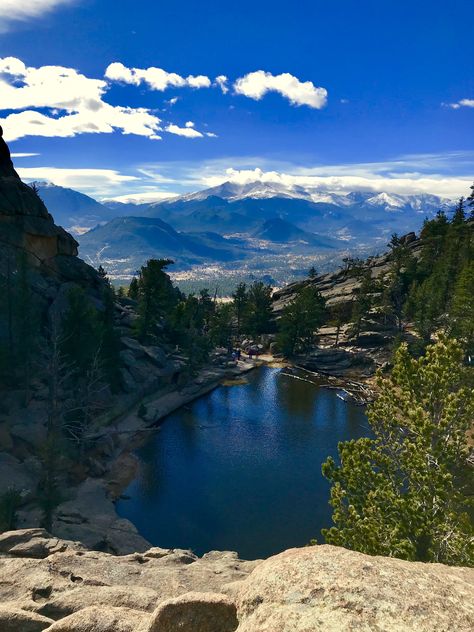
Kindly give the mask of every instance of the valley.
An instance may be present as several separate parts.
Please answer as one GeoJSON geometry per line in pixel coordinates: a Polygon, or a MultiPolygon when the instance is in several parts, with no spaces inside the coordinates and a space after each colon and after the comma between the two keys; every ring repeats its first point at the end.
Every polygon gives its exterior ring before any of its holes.
{"type": "Polygon", "coordinates": [[[75,235],[80,245],[80,255],[91,265],[105,267],[114,285],[126,285],[148,258],[169,258],[174,261],[169,274],[184,292],[194,292],[206,286],[216,289],[218,295],[228,296],[239,282],[262,280],[276,287],[305,277],[311,266],[324,273],[334,269],[348,256],[366,257],[384,251],[391,234],[419,230],[425,218],[431,218],[441,209],[451,209],[452,201],[433,195],[404,195],[370,191],[354,191],[345,194],[308,187],[278,185],[274,183],[252,182],[242,185],[228,181],[216,187],[152,203],[135,204],[106,200],[99,202],[74,190],[38,182],[39,194],[61,225],[75,235]]]}

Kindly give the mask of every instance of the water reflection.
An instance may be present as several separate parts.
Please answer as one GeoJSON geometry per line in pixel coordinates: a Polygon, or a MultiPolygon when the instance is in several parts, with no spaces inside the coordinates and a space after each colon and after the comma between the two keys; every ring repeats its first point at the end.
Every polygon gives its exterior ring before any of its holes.
{"type": "Polygon", "coordinates": [[[158,546],[192,548],[199,553],[214,549],[237,550],[242,557],[253,558],[267,556],[289,547],[304,545],[313,537],[319,537],[321,527],[330,524],[330,509],[327,504],[329,487],[321,474],[321,462],[330,454],[336,455],[338,442],[367,434],[365,411],[338,399],[334,391],[287,376],[279,369],[264,367],[249,374],[249,384],[229,387],[224,386],[170,416],[155,437],[138,452],[141,463],[140,474],[126,492],[130,499],[118,502],[119,514],[133,521],[144,536],[158,546]]]}

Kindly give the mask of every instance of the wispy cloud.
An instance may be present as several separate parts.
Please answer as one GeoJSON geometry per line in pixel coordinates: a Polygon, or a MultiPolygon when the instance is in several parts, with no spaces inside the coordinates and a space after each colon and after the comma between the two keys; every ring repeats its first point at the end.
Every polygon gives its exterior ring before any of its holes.
{"type": "Polygon", "coordinates": [[[17,159],[25,158],[34,157],[41,155],[40,153],[24,152],[15,152],[11,154],[11,157],[17,159]]]}
{"type": "Polygon", "coordinates": [[[465,107],[470,108],[474,108],[474,99],[465,98],[458,101],[458,102],[443,104],[444,105],[452,109],[459,109],[465,107]]]}
{"type": "Polygon", "coordinates": [[[290,162],[255,156],[221,158],[197,162],[189,161],[172,161],[164,163],[143,164],[130,167],[126,173],[107,169],[63,169],[52,167],[17,168],[21,177],[30,180],[46,180],[83,191],[98,198],[112,198],[121,201],[154,201],[218,185],[226,181],[243,184],[256,181],[278,184],[289,188],[306,187],[315,193],[336,192],[343,194],[354,191],[367,191],[403,194],[432,194],[452,200],[467,193],[472,182],[472,173],[474,169],[474,151],[440,154],[407,155],[380,162],[306,166],[290,162]]]}
{"type": "Polygon", "coordinates": [[[250,73],[236,80],[234,84],[234,89],[236,93],[256,100],[260,100],[269,92],[276,92],[289,100],[294,105],[300,106],[305,105],[315,109],[322,109],[327,103],[327,90],[321,87],[317,87],[310,81],[301,81],[296,77],[288,73],[283,73],[278,75],[274,75],[268,72],[261,70],[250,73]]]}
{"type": "Polygon", "coordinates": [[[148,186],[153,179],[160,187],[165,186],[184,193],[218,185],[226,181],[244,183],[257,181],[279,184],[290,187],[305,186],[321,192],[326,191],[345,193],[358,190],[404,194],[432,194],[451,199],[467,193],[471,184],[474,167],[474,151],[435,154],[421,154],[400,156],[390,160],[368,163],[354,163],[326,165],[306,165],[256,156],[219,158],[200,162],[176,161],[165,163],[142,165],[139,171],[148,179],[148,186]]]}
{"type": "Polygon", "coordinates": [[[38,17],[42,16],[46,13],[62,6],[77,4],[80,0],[0,0],[0,32],[4,32],[10,29],[15,23],[22,22],[38,17]]]}
{"type": "Polygon", "coordinates": [[[19,167],[17,170],[21,178],[27,181],[48,181],[60,186],[68,187],[80,190],[91,194],[95,194],[100,191],[104,194],[108,192],[116,192],[118,186],[125,185],[130,188],[133,182],[141,180],[139,176],[130,174],[123,174],[116,170],[109,169],[81,168],[66,168],[46,167],[19,167]]]}

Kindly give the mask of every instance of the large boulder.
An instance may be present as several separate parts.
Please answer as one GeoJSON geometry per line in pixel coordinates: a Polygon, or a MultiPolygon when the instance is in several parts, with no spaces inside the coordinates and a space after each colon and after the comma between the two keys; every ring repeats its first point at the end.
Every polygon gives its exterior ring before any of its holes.
{"type": "Polygon", "coordinates": [[[127,608],[116,608],[108,606],[91,606],[83,609],[76,613],[62,619],[47,628],[47,632],[136,632],[140,629],[143,630],[149,616],[134,610],[127,608]]]}
{"type": "Polygon", "coordinates": [[[50,619],[35,613],[26,611],[16,607],[3,604],[0,607],[0,628],[1,632],[41,632],[49,628],[53,621],[50,619]]]}
{"type": "Polygon", "coordinates": [[[151,622],[147,632],[234,632],[238,625],[236,607],[232,600],[225,595],[212,593],[202,593],[192,592],[173,599],[165,600],[153,614],[151,622]]]}
{"type": "Polygon", "coordinates": [[[474,569],[450,567],[438,564],[417,563],[382,557],[374,557],[332,546],[325,545],[290,550],[264,561],[243,583],[237,598],[240,624],[237,632],[293,632],[357,630],[384,632],[448,632],[452,630],[467,632],[474,629],[474,569]]]}

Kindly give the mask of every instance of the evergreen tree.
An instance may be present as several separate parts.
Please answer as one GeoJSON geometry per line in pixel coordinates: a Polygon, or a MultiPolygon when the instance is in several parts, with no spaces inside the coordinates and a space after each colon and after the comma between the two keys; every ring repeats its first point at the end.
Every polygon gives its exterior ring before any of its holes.
{"type": "Polygon", "coordinates": [[[236,289],[232,295],[234,311],[237,323],[237,336],[240,336],[242,323],[243,322],[248,302],[247,287],[245,283],[239,283],[236,289]]]}
{"type": "Polygon", "coordinates": [[[113,392],[118,392],[121,382],[121,376],[120,369],[122,364],[120,356],[120,337],[115,327],[115,320],[114,316],[115,304],[115,295],[113,287],[106,278],[102,292],[104,306],[104,310],[102,318],[102,338],[100,351],[101,363],[104,370],[105,376],[113,392]]]}
{"type": "Polygon", "coordinates": [[[179,299],[179,292],[173,286],[170,277],[164,270],[173,262],[168,259],[151,259],[140,269],[137,283],[138,287],[138,308],[139,318],[137,324],[137,332],[139,337],[143,342],[156,337],[157,332],[157,326],[166,315],[169,315],[179,299]]]}
{"type": "Polygon", "coordinates": [[[471,192],[468,197],[467,200],[468,205],[471,209],[470,217],[469,218],[470,220],[474,220],[474,183],[470,188],[471,192]]]}
{"type": "Polygon", "coordinates": [[[243,327],[244,331],[252,336],[258,336],[265,333],[269,333],[273,328],[272,293],[272,287],[259,281],[256,281],[249,287],[247,295],[247,306],[245,312],[243,327]]]}
{"type": "Polygon", "coordinates": [[[311,279],[313,279],[317,277],[317,271],[315,266],[314,265],[309,269],[308,273],[308,277],[311,279]]]}
{"type": "Polygon", "coordinates": [[[459,276],[455,288],[450,313],[448,329],[449,332],[464,343],[466,350],[469,355],[474,355],[474,261],[466,265],[459,276]]]}
{"type": "Polygon", "coordinates": [[[469,449],[466,442],[466,434],[474,415],[474,395],[471,370],[464,367],[462,348],[456,341],[443,340],[428,348],[425,356],[416,360],[411,358],[405,344],[396,351],[392,375],[387,378],[378,377],[379,396],[367,412],[374,437],[339,443],[340,466],[330,456],[323,466],[323,474],[332,482],[331,497],[334,527],[322,531],[327,543],[375,555],[396,556],[404,559],[438,562],[459,565],[472,565],[474,561],[473,541],[474,531],[468,512],[472,502],[468,495],[472,489],[472,472],[466,465],[469,449]]]}
{"type": "Polygon", "coordinates": [[[209,335],[210,340],[213,346],[231,349],[232,345],[232,320],[233,310],[231,304],[227,303],[228,304],[221,304],[214,312],[210,322],[209,335]]]}
{"type": "Polygon", "coordinates": [[[355,292],[355,298],[353,302],[352,313],[352,322],[354,325],[354,333],[357,343],[358,343],[363,320],[368,314],[373,303],[373,299],[372,295],[374,290],[374,283],[372,279],[370,270],[365,270],[360,274],[361,282],[359,287],[355,292]]]}
{"type": "Polygon", "coordinates": [[[130,283],[128,291],[128,297],[132,299],[133,300],[137,301],[139,297],[139,286],[137,277],[133,277],[130,283]]]}
{"type": "Polygon", "coordinates": [[[102,344],[103,328],[97,311],[91,304],[81,287],[73,287],[68,294],[69,304],[61,323],[61,351],[67,361],[74,366],[79,376],[84,376],[87,372],[102,344]]]}
{"type": "Polygon", "coordinates": [[[297,352],[305,352],[312,348],[317,329],[323,324],[325,313],[325,303],[323,298],[320,293],[311,286],[307,286],[300,291],[295,299],[286,306],[278,323],[278,328],[279,332],[277,338],[278,346],[286,356],[290,356],[297,352]]]}

